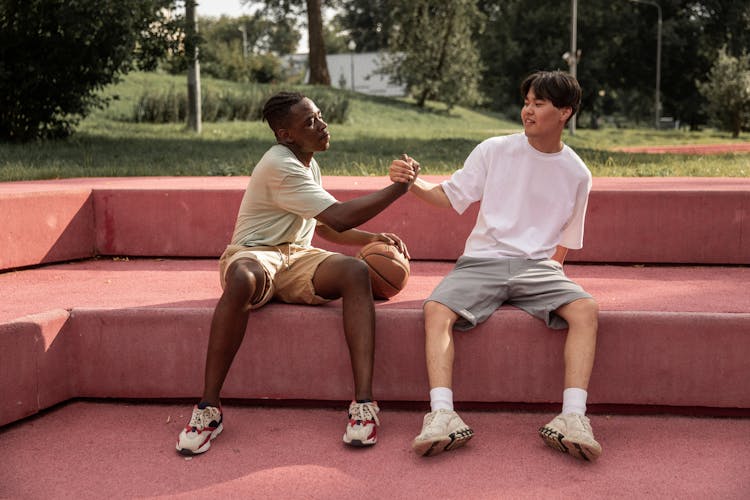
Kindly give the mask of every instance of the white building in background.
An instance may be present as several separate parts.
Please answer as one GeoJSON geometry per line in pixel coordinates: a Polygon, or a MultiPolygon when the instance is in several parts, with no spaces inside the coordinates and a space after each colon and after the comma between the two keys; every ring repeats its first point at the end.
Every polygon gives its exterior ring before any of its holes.
{"type": "MultiPolygon", "coordinates": [[[[389,76],[378,73],[380,62],[381,53],[377,52],[364,53],[327,54],[327,64],[332,86],[351,90],[370,95],[394,97],[401,97],[406,95],[406,86],[389,83],[389,76]]],[[[289,57],[288,61],[292,67],[306,67],[308,59],[308,54],[296,54],[289,57]]],[[[307,82],[309,74],[307,72],[303,81],[307,82]]]]}

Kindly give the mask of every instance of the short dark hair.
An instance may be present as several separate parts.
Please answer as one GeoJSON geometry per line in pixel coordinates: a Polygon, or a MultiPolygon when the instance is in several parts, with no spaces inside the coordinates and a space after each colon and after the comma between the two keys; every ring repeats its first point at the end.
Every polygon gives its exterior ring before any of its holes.
{"type": "Polygon", "coordinates": [[[286,119],[291,107],[303,100],[305,96],[298,92],[291,92],[281,91],[270,97],[265,104],[262,111],[262,117],[269,125],[274,132],[286,125],[286,119]]]}
{"type": "Polygon", "coordinates": [[[570,107],[572,110],[571,117],[576,113],[580,106],[582,92],[579,84],[575,77],[568,73],[558,70],[553,71],[538,71],[528,76],[523,82],[520,87],[522,98],[525,99],[530,89],[533,89],[535,95],[543,99],[549,100],[555,107],[559,108],[570,107]]]}

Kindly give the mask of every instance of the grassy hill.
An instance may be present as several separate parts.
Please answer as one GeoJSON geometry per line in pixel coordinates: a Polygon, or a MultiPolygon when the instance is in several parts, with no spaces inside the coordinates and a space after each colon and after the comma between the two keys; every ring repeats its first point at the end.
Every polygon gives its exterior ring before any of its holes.
{"type": "MultiPolygon", "coordinates": [[[[266,123],[241,121],[204,123],[201,135],[186,130],[184,124],[147,124],[128,121],[141,94],[148,89],[185,89],[186,78],[158,74],[134,73],[103,91],[114,99],[107,109],[97,111],[82,121],[76,134],[67,140],[20,145],[0,144],[0,180],[12,180],[90,176],[197,175],[248,175],[256,161],[273,142],[273,136],[266,123]]],[[[487,137],[521,131],[520,124],[493,113],[457,108],[448,113],[442,105],[432,104],[425,110],[406,100],[375,97],[338,90],[350,99],[349,119],[343,124],[329,124],[332,135],[330,151],[316,155],[325,175],[386,175],[391,160],[405,151],[418,159],[427,174],[445,174],[457,169],[476,144],[487,137]]],[[[606,129],[596,131],[579,129],[575,136],[565,138],[597,176],[743,176],[750,175],[750,155],[720,155],[715,157],[631,154],[611,151],[613,147],[631,145],[730,142],[729,134],[706,131],[702,132],[606,129]]],[[[246,86],[231,82],[202,79],[203,92],[242,91],[246,86]]],[[[304,92],[310,88],[297,87],[304,92]]]]}

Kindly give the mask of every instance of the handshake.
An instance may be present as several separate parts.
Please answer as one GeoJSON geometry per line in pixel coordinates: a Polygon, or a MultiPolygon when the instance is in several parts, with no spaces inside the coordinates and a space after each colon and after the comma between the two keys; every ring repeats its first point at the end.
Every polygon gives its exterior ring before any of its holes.
{"type": "Polygon", "coordinates": [[[392,162],[389,169],[389,176],[391,181],[395,183],[404,183],[409,185],[409,187],[414,183],[418,176],[420,168],[420,164],[414,159],[403,153],[400,158],[392,162]]]}

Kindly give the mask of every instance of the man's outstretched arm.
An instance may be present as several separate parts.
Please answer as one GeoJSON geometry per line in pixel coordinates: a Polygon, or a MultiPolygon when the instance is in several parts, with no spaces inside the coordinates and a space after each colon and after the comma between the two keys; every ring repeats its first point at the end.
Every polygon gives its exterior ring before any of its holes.
{"type": "Polygon", "coordinates": [[[412,168],[405,159],[393,160],[393,164],[398,163],[408,169],[414,169],[409,182],[394,182],[389,186],[378,191],[344,202],[336,202],[318,214],[316,219],[336,231],[341,232],[354,228],[366,222],[381,212],[397,199],[406,193],[418,174],[418,166],[412,168]]]}

